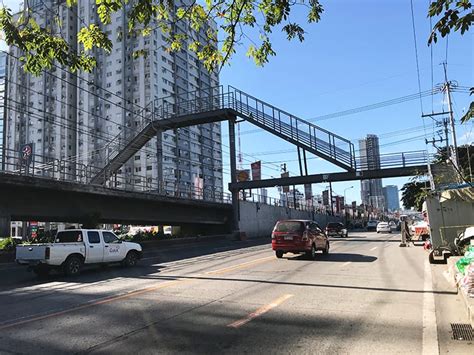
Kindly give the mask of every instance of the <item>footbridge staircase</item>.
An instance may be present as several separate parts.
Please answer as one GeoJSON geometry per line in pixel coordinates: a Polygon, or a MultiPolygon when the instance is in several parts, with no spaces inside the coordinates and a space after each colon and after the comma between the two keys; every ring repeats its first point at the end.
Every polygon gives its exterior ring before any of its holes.
{"type": "Polygon", "coordinates": [[[187,93],[183,95],[161,98],[146,107],[140,114],[135,127],[122,131],[106,148],[106,165],[90,180],[91,184],[103,184],[111,177],[151,139],[159,132],[184,127],[239,118],[249,122],[297,146],[350,172],[356,171],[356,160],[354,146],[349,140],[284,111],[259,99],[231,86],[225,88],[220,86],[206,90],[201,90],[187,93]]]}

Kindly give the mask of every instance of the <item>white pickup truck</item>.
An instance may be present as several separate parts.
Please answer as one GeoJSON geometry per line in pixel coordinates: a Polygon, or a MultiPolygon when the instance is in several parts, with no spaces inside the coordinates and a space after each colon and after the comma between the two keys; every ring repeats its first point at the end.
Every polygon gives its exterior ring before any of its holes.
{"type": "Polygon", "coordinates": [[[103,230],[75,229],[73,230],[66,230],[58,232],[53,243],[25,245],[17,246],[16,251],[16,260],[18,264],[27,265],[37,274],[41,276],[47,275],[51,269],[56,268],[57,269],[62,268],[65,274],[69,276],[78,275],[81,269],[84,264],[94,264],[120,262],[126,266],[135,266],[142,255],[142,249],[140,245],[136,243],[121,241],[115,234],[110,231],[103,230]]]}

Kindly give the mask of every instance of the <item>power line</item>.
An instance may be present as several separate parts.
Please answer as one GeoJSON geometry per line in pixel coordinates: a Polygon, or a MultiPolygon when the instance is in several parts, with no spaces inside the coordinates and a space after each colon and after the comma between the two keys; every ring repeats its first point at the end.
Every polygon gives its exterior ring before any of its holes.
{"type": "MultiPolygon", "coordinates": [[[[412,27],[414,43],[415,54],[418,83],[418,87],[420,94],[421,92],[421,88],[420,71],[419,66],[418,53],[416,35],[415,20],[414,15],[413,0],[410,0],[411,13],[412,23],[412,27]]],[[[421,96],[419,97],[420,101],[421,114],[423,114],[423,105],[421,96]]]]}

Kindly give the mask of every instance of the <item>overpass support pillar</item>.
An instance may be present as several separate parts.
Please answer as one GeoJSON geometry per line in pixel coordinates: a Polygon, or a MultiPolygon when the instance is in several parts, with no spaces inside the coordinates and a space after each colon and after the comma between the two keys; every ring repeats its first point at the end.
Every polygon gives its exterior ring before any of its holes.
{"type": "Polygon", "coordinates": [[[11,233],[10,225],[11,223],[11,217],[8,215],[1,213],[0,216],[0,237],[9,237],[11,233]]]}
{"type": "MultiPolygon", "coordinates": [[[[230,160],[231,183],[237,183],[236,162],[236,156],[235,133],[235,118],[228,120],[229,132],[230,160]]],[[[239,233],[239,222],[240,218],[239,203],[239,189],[231,189],[232,199],[233,216],[232,220],[231,229],[232,233],[239,233]]]]}

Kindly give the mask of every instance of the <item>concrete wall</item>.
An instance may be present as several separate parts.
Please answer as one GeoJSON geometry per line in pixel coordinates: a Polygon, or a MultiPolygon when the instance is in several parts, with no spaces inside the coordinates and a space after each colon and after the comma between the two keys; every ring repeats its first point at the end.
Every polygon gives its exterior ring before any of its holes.
{"type": "Polygon", "coordinates": [[[342,218],[318,214],[306,211],[300,211],[278,206],[274,206],[268,205],[245,201],[240,201],[240,216],[239,227],[241,232],[245,232],[247,237],[251,238],[263,236],[270,236],[274,226],[277,221],[283,219],[307,219],[316,221],[320,225],[321,229],[325,227],[327,223],[333,221],[340,222],[342,218]]]}

